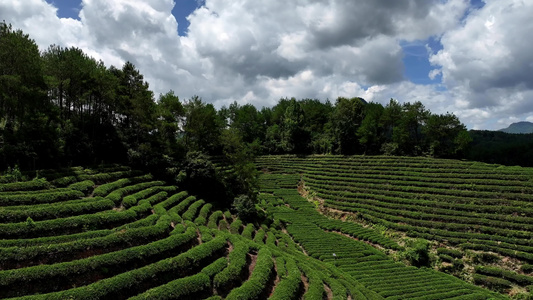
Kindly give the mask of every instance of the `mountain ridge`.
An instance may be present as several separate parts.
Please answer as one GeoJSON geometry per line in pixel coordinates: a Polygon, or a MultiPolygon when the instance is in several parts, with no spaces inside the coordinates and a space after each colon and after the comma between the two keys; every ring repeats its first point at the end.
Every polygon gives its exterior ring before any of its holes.
{"type": "Polygon", "coordinates": [[[526,121],[522,121],[520,122],[512,123],[509,127],[498,130],[499,131],[509,133],[520,134],[524,134],[533,133],[533,123],[531,122],[526,121]]]}

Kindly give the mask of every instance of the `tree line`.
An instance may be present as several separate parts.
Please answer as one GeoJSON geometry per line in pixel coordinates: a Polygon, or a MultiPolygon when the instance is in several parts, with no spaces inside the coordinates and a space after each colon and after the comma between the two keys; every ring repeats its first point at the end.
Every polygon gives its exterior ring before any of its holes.
{"type": "MultiPolygon", "coordinates": [[[[252,105],[235,103],[218,109],[196,96],[183,101],[172,91],[156,97],[140,72],[132,63],[126,62],[121,68],[109,67],[91,57],[78,48],[53,45],[41,52],[35,42],[26,34],[5,23],[0,23],[0,167],[4,169],[16,164],[25,169],[105,163],[119,163],[159,170],[178,170],[172,167],[187,159],[187,153],[201,153],[222,158],[232,164],[242,167],[244,173],[249,172],[247,163],[254,155],[287,153],[298,154],[347,154],[428,155],[439,157],[461,157],[471,140],[465,127],[454,114],[433,114],[419,102],[402,104],[392,99],[385,106],[358,98],[338,98],[334,102],[311,99],[280,99],[275,106],[258,109],[252,105]]],[[[188,161],[193,165],[195,160],[193,154],[188,161]]]]}

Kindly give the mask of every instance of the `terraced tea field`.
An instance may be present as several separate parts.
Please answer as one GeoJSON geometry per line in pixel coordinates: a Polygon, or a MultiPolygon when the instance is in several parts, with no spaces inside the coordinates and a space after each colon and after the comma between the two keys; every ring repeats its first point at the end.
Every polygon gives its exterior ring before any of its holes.
{"type": "Polygon", "coordinates": [[[281,227],[256,226],[244,223],[226,211],[217,210],[215,204],[206,202],[161,181],[154,180],[151,175],[132,171],[121,166],[94,170],[75,168],[58,171],[39,172],[39,176],[47,178],[20,182],[0,184],[0,298],[41,299],[319,299],[327,298],[346,299],[382,299],[379,295],[366,288],[351,276],[331,265],[305,255],[301,249],[281,227]]]}
{"type": "MultiPolygon", "coordinates": [[[[322,213],[353,222],[337,221],[337,225],[315,223],[323,229],[339,231],[393,250],[397,248],[389,242],[369,235],[362,237],[348,233],[353,229],[339,229],[343,226],[380,224],[377,228],[383,228],[401,244],[404,236],[426,239],[433,242],[433,250],[437,258],[435,267],[474,282],[505,293],[525,293],[533,283],[532,271],[533,251],[533,168],[507,167],[470,162],[422,158],[358,156],[354,157],[326,156],[297,157],[293,156],[268,156],[258,159],[258,166],[268,173],[265,178],[282,178],[284,174],[293,174],[293,181],[300,182],[300,192],[313,196],[322,213]]],[[[298,196],[294,182],[290,190],[294,197],[298,196]]],[[[376,261],[368,266],[383,269],[376,261]]],[[[350,272],[355,278],[360,279],[357,274],[350,272]]]]}
{"type": "MultiPolygon", "coordinates": [[[[317,210],[315,205],[300,195],[297,188],[302,175],[273,163],[272,173],[261,175],[260,206],[271,216],[270,221],[260,224],[246,224],[226,210],[220,210],[215,202],[197,198],[147,174],[116,166],[96,169],[72,168],[63,170],[38,172],[40,179],[11,183],[0,177],[0,298],[41,299],[336,299],[498,299],[504,296],[435,270],[411,267],[390,258],[386,253],[399,253],[406,248],[394,239],[377,230],[356,224],[326,217],[317,210]]],[[[485,267],[475,274],[497,279],[493,269],[485,267]]],[[[271,163],[270,158],[261,158],[262,167],[271,163]]],[[[282,163],[285,157],[280,157],[275,161],[282,163]]]]}

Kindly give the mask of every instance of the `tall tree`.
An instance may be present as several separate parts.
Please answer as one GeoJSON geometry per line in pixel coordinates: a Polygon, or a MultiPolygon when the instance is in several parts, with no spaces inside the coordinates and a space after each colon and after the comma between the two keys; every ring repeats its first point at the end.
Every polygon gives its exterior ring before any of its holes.
{"type": "Polygon", "coordinates": [[[304,132],[309,135],[310,141],[307,149],[315,153],[331,153],[333,148],[333,139],[331,119],[334,110],[333,106],[329,100],[323,103],[315,99],[305,99],[300,101],[300,105],[303,111],[304,117],[304,125],[303,123],[304,132]]]}
{"type": "Polygon", "coordinates": [[[265,132],[266,128],[264,119],[261,113],[251,104],[239,105],[236,101],[229,106],[228,111],[229,127],[236,129],[241,133],[243,142],[248,143],[252,143],[257,140],[258,141],[264,140],[265,132]]]}
{"type": "Polygon", "coordinates": [[[358,138],[359,136],[359,141],[363,148],[365,153],[372,154],[378,154],[381,149],[383,143],[385,138],[384,133],[384,126],[382,117],[385,109],[381,104],[370,102],[365,107],[364,114],[365,116],[357,132],[358,138]]]}
{"type": "Polygon", "coordinates": [[[305,153],[310,142],[310,133],[306,130],[304,120],[304,112],[299,102],[292,98],[286,108],[282,120],[280,130],[281,146],[284,151],[290,153],[305,153]]]}
{"type": "Polygon", "coordinates": [[[405,155],[421,155],[423,151],[422,144],[422,129],[426,122],[429,115],[429,113],[421,102],[416,102],[412,104],[408,102],[402,105],[402,111],[401,116],[394,129],[392,138],[394,143],[398,145],[398,154],[405,155]]]}
{"type": "Polygon", "coordinates": [[[160,96],[158,103],[158,111],[159,127],[158,131],[160,134],[162,140],[161,142],[165,145],[166,149],[165,153],[168,153],[172,156],[183,156],[186,151],[179,146],[178,141],[183,132],[181,127],[184,121],[185,115],[185,110],[178,97],[174,93],[172,90],[160,96]]]}
{"type": "Polygon", "coordinates": [[[354,154],[361,150],[357,136],[357,132],[364,118],[364,108],[366,101],[361,98],[351,98],[351,99],[340,97],[336,100],[335,109],[333,116],[333,120],[335,135],[338,145],[338,153],[347,155],[354,154]]]}
{"type": "Polygon", "coordinates": [[[199,151],[210,154],[220,154],[220,136],[223,126],[223,122],[219,117],[213,105],[204,103],[197,95],[184,104],[185,113],[184,128],[184,140],[186,148],[193,151],[199,151]]]}
{"type": "Polygon", "coordinates": [[[116,95],[113,114],[114,116],[114,124],[117,129],[121,140],[125,148],[128,152],[128,158],[130,162],[140,166],[146,166],[155,164],[151,160],[156,158],[148,154],[158,154],[160,150],[158,146],[153,148],[157,141],[153,132],[156,127],[156,117],[157,107],[154,100],[152,91],[150,91],[148,83],[144,81],[144,77],[135,67],[132,63],[126,62],[121,70],[111,67],[111,71],[117,79],[116,95]]]}
{"type": "Polygon", "coordinates": [[[64,48],[52,45],[42,55],[49,99],[59,109],[60,125],[60,134],[63,144],[62,150],[65,162],[92,163],[109,159],[111,146],[117,146],[117,137],[111,125],[110,103],[115,96],[112,91],[116,89],[116,80],[114,81],[111,74],[102,63],[88,56],[80,48],[64,48]]]}
{"type": "Polygon", "coordinates": [[[3,146],[0,155],[3,161],[3,165],[16,163],[21,164],[26,168],[30,167],[34,168],[41,163],[45,163],[56,157],[57,153],[55,126],[56,114],[52,105],[48,102],[39,50],[35,42],[20,30],[13,30],[11,26],[1,22],[0,27],[0,141],[3,146]]]}
{"type": "Polygon", "coordinates": [[[427,145],[428,145],[430,155],[437,157],[452,157],[465,150],[468,144],[472,141],[465,127],[455,115],[449,113],[441,115],[432,115],[427,119],[427,124],[424,128],[424,133],[427,145]]]}

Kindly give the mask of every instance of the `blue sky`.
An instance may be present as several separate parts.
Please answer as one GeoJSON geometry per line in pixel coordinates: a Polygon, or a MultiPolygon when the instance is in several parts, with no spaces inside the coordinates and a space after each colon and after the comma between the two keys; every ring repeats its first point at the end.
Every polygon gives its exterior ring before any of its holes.
{"type": "Polygon", "coordinates": [[[29,1],[0,1],[0,18],[29,34],[43,50],[52,44],[77,47],[108,65],[119,66],[130,60],[142,73],[156,96],[171,89],[183,100],[197,95],[218,107],[234,102],[254,104],[258,107],[274,105],[280,98],[288,97],[326,99],[334,100],[338,97],[362,97],[369,101],[386,104],[391,97],[401,102],[420,101],[434,113],[454,112],[469,129],[499,129],[519,121],[533,121],[533,40],[529,37],[533,29],[533,1],[515,0],[397,0],[383,7],[382,1],[354,0],[304,0],[298,1],[272,0],[259,2],[254,0],[33,0],[29,1]],[[80,21],[80,10],[85,17],[80,21]]]}

